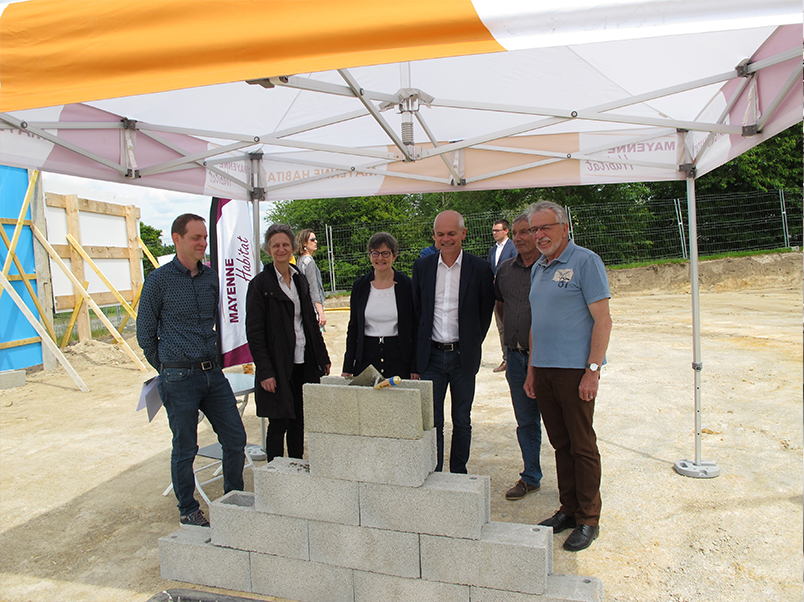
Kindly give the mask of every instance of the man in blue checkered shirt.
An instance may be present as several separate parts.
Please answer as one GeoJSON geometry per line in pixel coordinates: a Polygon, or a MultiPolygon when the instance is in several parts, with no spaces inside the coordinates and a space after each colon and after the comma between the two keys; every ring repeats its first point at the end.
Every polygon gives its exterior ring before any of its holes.
{"type": "Polygon", "coordinates": [[[173,437],[171,468],[173,488],[177,498],[181,523],[208,527],[209,523],[194,496],[195,484],[193,463],[197,450],[197,429],[199,410],[207,417],[217,435],[223,451],[222,461],[225,492],[243,489],[244,448],[246,443],[246,435],[232,389],[217,362],[218,353],[215,329],[218,315],[219,285],[217,274],[203,263],[207,246],[207,230],[202,217],[192,214],[184,214],[175,219],[172,228],[172,237],[176,250],[175,258],[149,275],[143,286],[137,320],[137,338],[148,362],[159,372],[158,389],[167,413],[173,437]]]}

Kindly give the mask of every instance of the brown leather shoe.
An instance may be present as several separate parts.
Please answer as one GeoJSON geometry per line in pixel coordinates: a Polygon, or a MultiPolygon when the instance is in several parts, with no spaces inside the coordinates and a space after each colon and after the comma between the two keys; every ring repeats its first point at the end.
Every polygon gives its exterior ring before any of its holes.
{"type": "Polygon", "coordinates": [[[508,501],[515,501],[523,498],[529,493],[539,491],[540,487],[539,485],[533,486],[528,484],[521,479],[511,488],[507,491],[505,496],[508,501]]]}
{"type": "Polygon", "coordinates": [[[494,374],[495,373],[504,372],[506,369],[507,364],[504,360],[499,366],[493,369],[494,374]]]}

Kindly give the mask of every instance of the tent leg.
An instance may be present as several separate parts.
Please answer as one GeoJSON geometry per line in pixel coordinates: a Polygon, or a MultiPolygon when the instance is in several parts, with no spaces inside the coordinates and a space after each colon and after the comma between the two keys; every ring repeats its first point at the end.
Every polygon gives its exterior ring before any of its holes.
{"type": "Polygon", "coordinates": [[[693,338],[693,362],[695,393],[695,461],[679,460],[674,465],[675,471],[682,475],[695,478],[713,478],[719,476],[721,470],[714,462],[701,460],[701,438],[702,434],[701,419],[701,376],[702,366],[699,285],[696,202],[695,191],[695,177],[687,177],[687,184],[690,261],[690,271],[692,306],[693,338]]]}

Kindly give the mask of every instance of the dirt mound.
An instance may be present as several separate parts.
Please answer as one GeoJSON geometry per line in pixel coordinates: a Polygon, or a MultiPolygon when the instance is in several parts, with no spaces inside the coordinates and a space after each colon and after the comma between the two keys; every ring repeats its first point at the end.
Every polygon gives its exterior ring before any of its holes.
{"type": "Polygon", "coordinates": [[[70,345],[63,351],[72,365],[77,365],[84,363],[99,366],[109,366],[130,363],[131,361],[127,354],[116,344],[112,344],[97,340],[90,340],[70,345]]]}
{"type": "MultiPolygon", "coordinates": [[[[803,257],[801,251],[792,253],[771,254],[710,260],[699,262],[699,277],[702,290],[713,292],[752,289],[802,287],[802,263],[803,257]]],[[[690,292],[690,267],[688,262],[681,264],[664,264],[625,269],[607,269],[612,294],[656,292],[673,293],[690,292]]]]}

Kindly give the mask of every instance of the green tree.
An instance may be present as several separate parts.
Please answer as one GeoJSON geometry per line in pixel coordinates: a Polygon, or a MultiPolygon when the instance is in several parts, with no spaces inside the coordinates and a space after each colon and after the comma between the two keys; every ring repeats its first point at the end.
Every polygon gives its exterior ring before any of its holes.
{"type": "MultiPolygon", "coordinates": [[[[174,245],[167,246],[162,244],[161,238],[162,234],[162,230],[154,228],[140,221],[140,237],[145,245],[154,257],[158,258],[159,256],[174,253],[175,249],[174,245]]],[[[155,269],[151,262],[147,257],[143,257],[143,268],[145,276],[149,274],[155,269]]]]}

